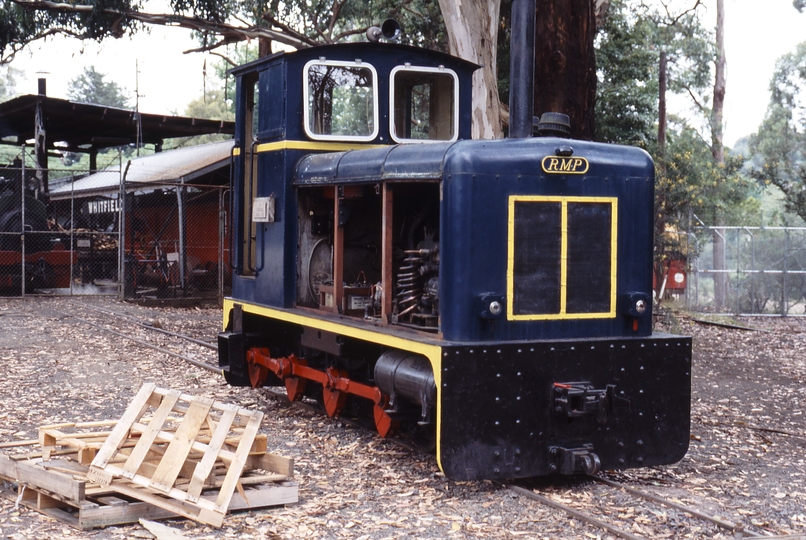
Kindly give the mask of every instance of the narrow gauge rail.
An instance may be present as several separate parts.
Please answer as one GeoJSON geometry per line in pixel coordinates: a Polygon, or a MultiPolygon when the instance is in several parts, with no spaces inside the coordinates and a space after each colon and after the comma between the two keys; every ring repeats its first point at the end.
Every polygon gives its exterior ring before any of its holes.
{"type": "MultiPolygon", "coordinates": [[[[589,475],[590,479],[644,500],[673,509],[714,525],[731,533],[735,539],[749,538],[788,539],[803,538],[799,535],[769,536],[746,530],[741,523],[734,523],[654,494],[596,475],[589,475]]],[[[521,496],[563,512],[579,520],[606,531],[614,536],[630,540],[645,540],[645,537],[637,535],[607,521],[607,517],[597,516],[537,492],[525,482],[511,483],[495,482],[499,485],[521,496]]],[[[152,344],[136,337],[105,326],[74,313],[67,313],[56,310],[61,315],[74,318],[84,323],[122,338],[130,340],[138,344],[188,362],[196,366],[217,374],[221,372],[219,367],[167,348],[152,344]]],[[[78,302],[72,302],[78,307],[126,320],[141,328],[156,332],[212,350],[218,350],[216,345],[180,333],[169,331],[132,315],[105,308],[78,302]]],[[[320,407],[305,401],[296,401],[292,405],[322,412],[320,407]]],[[[424,451],[420,447],[398,439],[392,439],[397,443],[412,451],[424,451]]],[[[265,392],[279,399],[287,399],[286,393],[275,391],[266,386],[265,392]]],[[[339,421],[359,427],[368,427],[347,417],[339,417],[339,421]]],[[[659,520],[657,525],[664,526],[659,520]]]]}
{"type": "MultiPolygon", "coordinates": [[[[735,523],[668,499],[647,491],[637,489],[627,485],[596,475],[587,475],[591,480],[624,492],[637,498],[684,513],[732,533],[734,539],[751,538],[780,539],[789,539],[804,538],[800,535],[770,536],[747,530],[742,523],[735,523]]],[[[630,540],[646,540],[647,537],[641,536],[625,530],[607,520],[607,516],[596,516],[566,503],[558,501],[548,496],[538,493],[524,481],[516,483],[500,483],[500,485],[520,495],[550,507],[564,512],[575,518],[590,524],[618,537],[630,540]]],[[[603,514],[607,514],[607,506],[597,506],[603,514]]],[[[659,519],[654,526],[668,527],[659,519]]],[[[656,537],[659,531],[651,531],[651,537],[656,537]]]]}
{"type": "MultiPolygon", "coordinates": [[[[215,365],[195,359],[185,354],[178,353],[166,347],[162,347],[89,320],[74,313],[67,313],[55,310],[63,316],[74,318],[86,324],[151,349],[185,361],[193,365],[219,375],[221,374],[221,368],[215,365]]],[[[84,308],[130,321],[136,326],[217,351],[217,345],[182,334],[166,330],[132,315],[80,302],[73,302],[77,307],[84,308]]],[[[262,388],[266,393],[291,405],[307,409],[324,414],[324,410],[320,405],[303,400],[292,402],[288,401],[285,391],[276,391],[269,387],[262,388]]],[[[352,426],[370,430],[374,427],[342,415],[338,420],[352,426]]],[[[412,451],[420,452],[424,450],[422,446],[399,439],[392,439],[398,444],[412,451]]]]}
{"type": "Polygon", "coordinates": [[[108,308],[104,308],[96,306],[89,305],[85,303],[71,302],[75,305],[118,317],[131,320],[136,324],[144,328],[149,329],[171,336],[180,338],[215,351],[219,350],[218,349],[217,343],[208,341],[201,340],[185,335],[165,330],[151,322],[146,322],[132,315],[115,311],[108,308]]]}
{"type": "MultiPolygon", "coordinates": [[[[178,353],[170,349],[149,343],[136,337],[105,326],[74,313],[68,313],[54,309],[54,311],[65,317],[70,317],[95,328],[131,341],[145,347],[185,361],[193,365],[217,374],[221,373],[221,369],[207,362],[201,361],[184,354],[178,353]]],[[[175,338],[191,342],[197,345],[217,350],[215,346],[192,337],[164,330],[152,324],[146,323],[130,315],[99,307],[73,302],[76,306],[126,319],[131,320],[140,327],[165,334],[175,338]]]]}

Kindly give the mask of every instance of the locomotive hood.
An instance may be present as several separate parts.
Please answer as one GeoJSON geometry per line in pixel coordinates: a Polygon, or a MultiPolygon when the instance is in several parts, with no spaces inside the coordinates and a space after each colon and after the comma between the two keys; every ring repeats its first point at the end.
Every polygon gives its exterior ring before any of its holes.
{"type": "Polygon", "coordinates": [[[512,174],[529,176],[547,172],[552,159],[581,159],[588,165],[583,172],[580,164],[572,171],[573,163],[569,164],[567,171],[550,171],[571,174],[586,173],[597,176],[624,175],[646,177],[654,175],[654,164],[649,154],[639,148],[548,137],[542,138],[480,140],[469,140],[450,143],[418,144],[404,144],[372,149],[309,155],[301,159],[295,168],[294,185],[326,184],[336,182],[366,183],[387,180],[439,180],[443,175],[460,174],[495,174],[502,171],[512,174]]]}

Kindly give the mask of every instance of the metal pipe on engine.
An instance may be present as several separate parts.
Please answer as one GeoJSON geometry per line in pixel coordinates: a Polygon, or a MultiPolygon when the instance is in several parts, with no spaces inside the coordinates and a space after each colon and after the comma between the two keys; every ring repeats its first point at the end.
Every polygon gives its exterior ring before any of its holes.
{"type": "Polygon", "coordinates": [[[524,138],[531,137],[533,130],[534,118],[534,58],[535,28],[535,13],[536,7],[535,0],[512,0],[511,29],[511,63],[509,108],[510,112],[509,131],[509,138],[524,138]]]}

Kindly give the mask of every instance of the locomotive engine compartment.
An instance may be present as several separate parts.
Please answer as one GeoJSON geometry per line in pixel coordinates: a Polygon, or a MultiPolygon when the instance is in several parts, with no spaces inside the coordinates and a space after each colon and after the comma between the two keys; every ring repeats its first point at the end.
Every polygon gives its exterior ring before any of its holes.
{"type": "Polygon", "coordinates": [[[377,323],[386,323],[433,332],[439,329],[439,184],[435,182],[401,183],[386,185],[393,192],[391,233],[391,253],[385,254],[383,248],[383,198],[381,184],[368,184],[308,187],[298,189],[298,261],[297,305],[328,311],[377,323]],[[334,305],[334,267],[342,278],[343,293],[339,305],[334,305]],[[383,256],[391,258],[391,287],[383,282],[383,256]],[[383,322],[382,303],[384,294],[392,294],[391,312],[387,320],[383,322]],[[336,213],[334,197],[338,197],[338,217],[333,217],[336,213]],[[336,235],[344,235],[340,242],[336,242],[336,235]]]}

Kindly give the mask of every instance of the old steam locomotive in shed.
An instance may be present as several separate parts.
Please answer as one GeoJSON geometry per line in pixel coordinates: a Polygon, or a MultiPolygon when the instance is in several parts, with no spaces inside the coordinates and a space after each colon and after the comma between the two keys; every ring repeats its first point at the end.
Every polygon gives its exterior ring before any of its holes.
{"type": "Polygon", "coordinates": [[[219,336],[219,363],[230,385],[285,386],[289,399],[315,398],[330,416],[347,415],[371,419],[382,436],[406,430],[433,433],[439,467],[453,479],[497,479],[580,473],[673,463],[685,456],[689,439],[691,338],[652,333],[652,299],[654,163],[642,149],[557,137],[569,128],[562,115],[544,115],[539,130],[546,136],[470,141],[472,64],[441,53],[390,43],[351,43],[278,53],[234,69],[237,85],[237,120],[232,179],[232,297],[224,301],[224,330],[219,336]]]}
{"type": "Polygon", "coordinates": [[[71,256],[64,246],[69,246],[69,238],[57,231],[52,231],[48,221],[47,197],[37,189],[33,170],[26,172],[20,160],[9,166],[0,166],[0,296],[17,295],[45,288],[61,288],[69,286],[71,256]]]}

